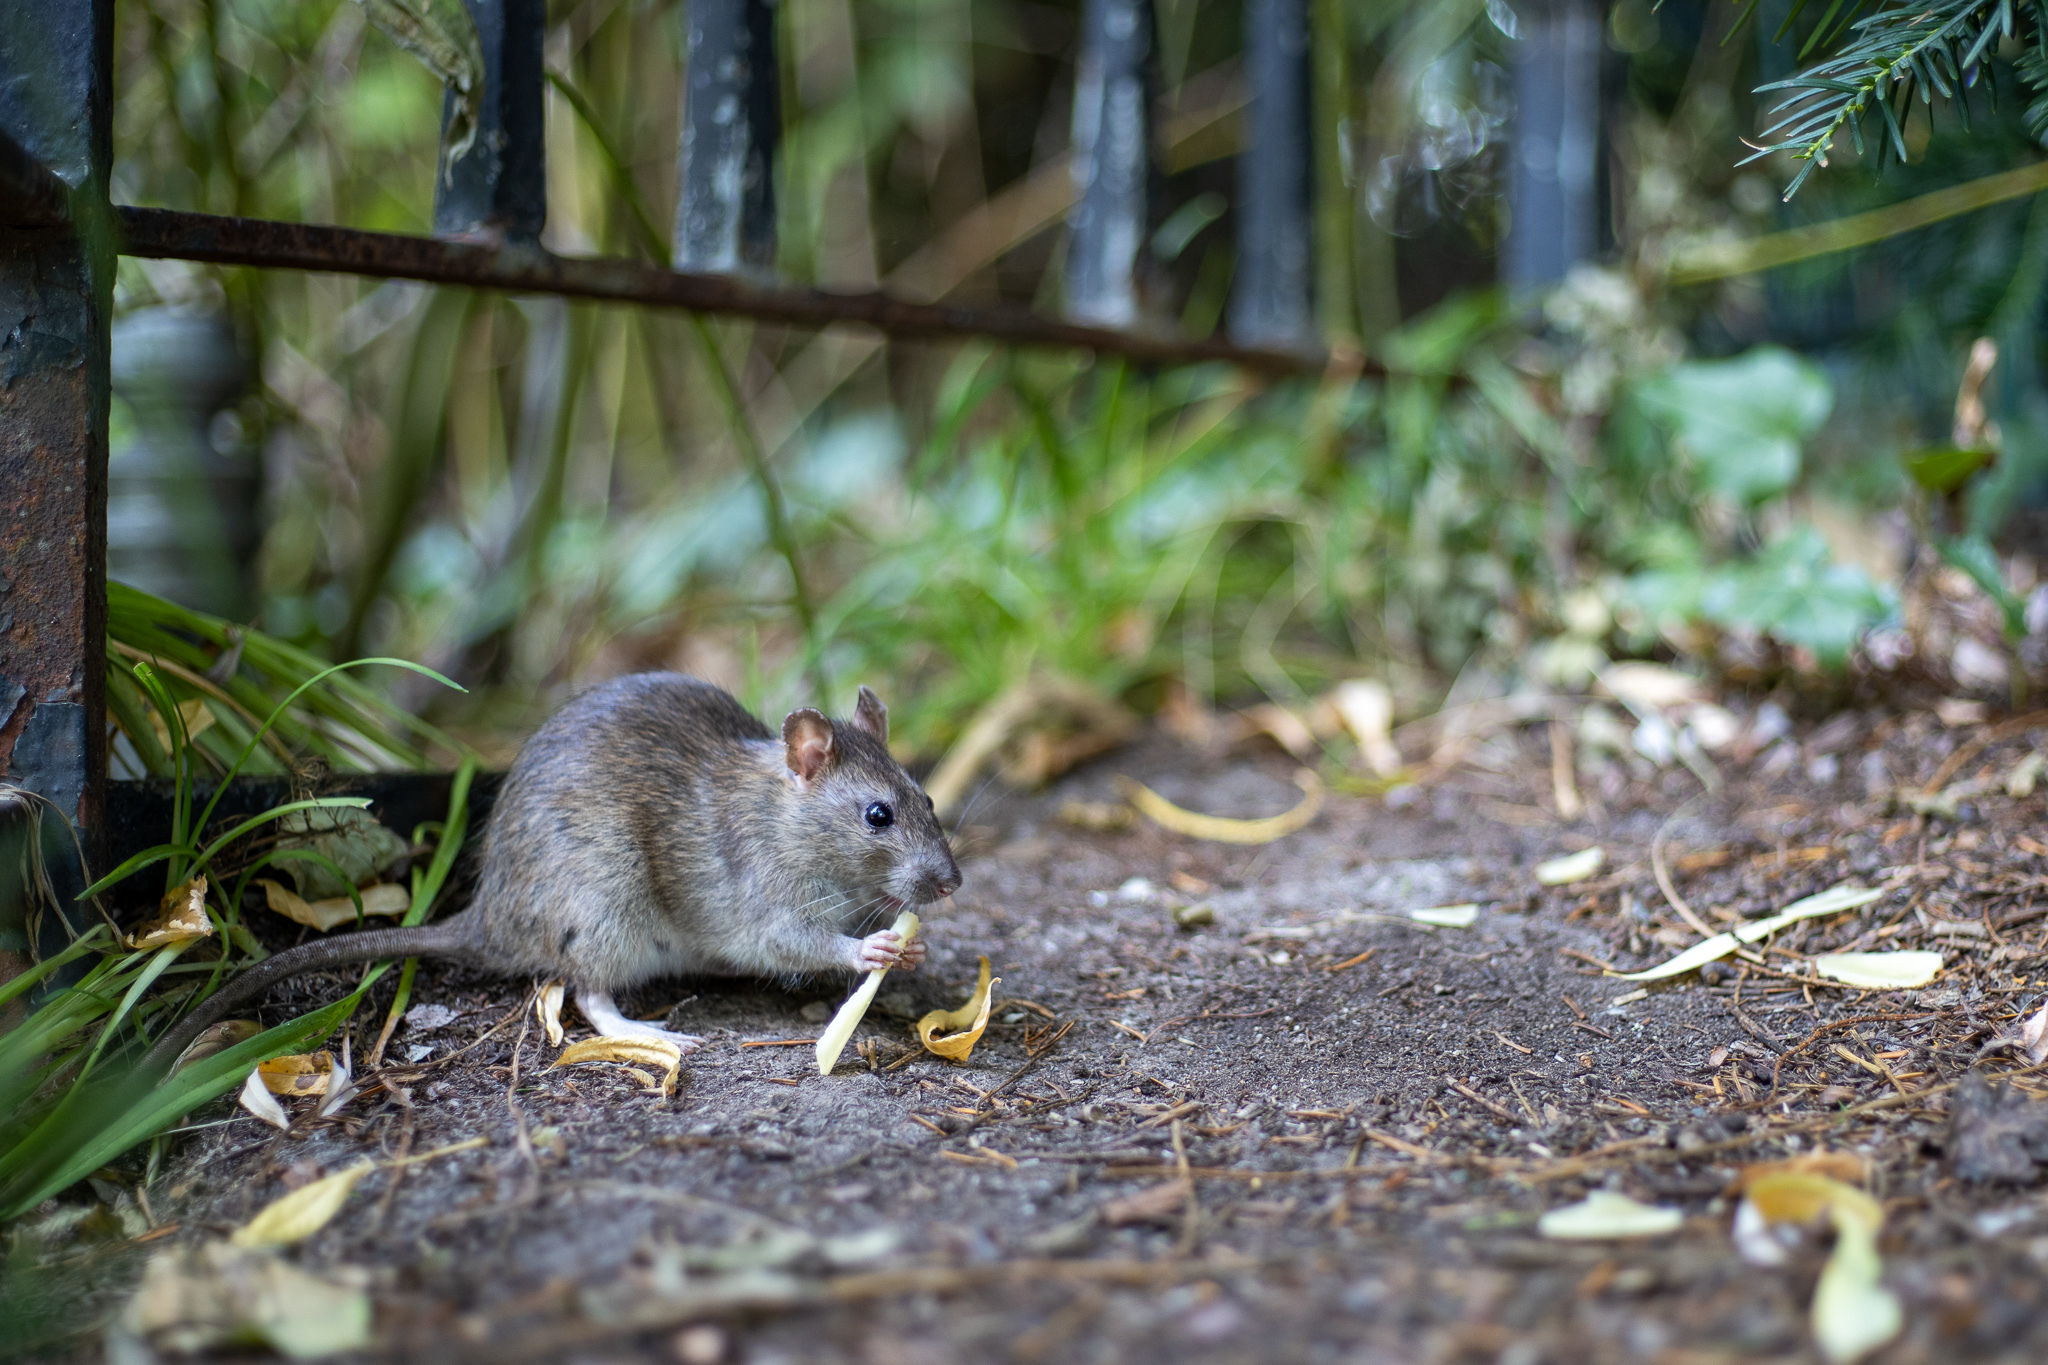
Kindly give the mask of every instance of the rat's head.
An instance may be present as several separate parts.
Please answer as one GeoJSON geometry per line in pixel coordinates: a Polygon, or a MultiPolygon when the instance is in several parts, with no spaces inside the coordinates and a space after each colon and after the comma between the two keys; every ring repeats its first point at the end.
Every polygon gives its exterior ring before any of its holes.
{"type": "Polygon", "coordinates": [[[955,892],[962,879],[931,803],[919,784],[891,757],[887,748],[887,710],[871,690],[862,686],[852,722],[834,722],[808,707],[788,714],[781,728],[788,767],[809,846],[844,870],[842,877],[892,909],[935,901],[955,892]]]}

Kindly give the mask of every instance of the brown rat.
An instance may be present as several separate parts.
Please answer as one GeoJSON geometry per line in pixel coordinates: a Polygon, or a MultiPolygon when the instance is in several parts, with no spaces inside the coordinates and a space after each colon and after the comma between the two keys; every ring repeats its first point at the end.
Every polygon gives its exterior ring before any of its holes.
{"type": "Polygon", "coordinates": [[[863,686],[852,722],[833,722],[811,708],[790,713],[779,739],[723,689],[676,673],[647,673],[612,680],[571,701],[524,744],[502,788],[484,840],[481,880],[469,908],[437,925],[352,932],[283,951],[244,971],[179,1024],[152,1052],[150,1060],[169,1062],[202,1030],[282,978],[381,957],[430,956],[465,959],[497,974],[560,977],[574,990],[579,1008],[601,1034],[653,1036],[693,1048],[702,1040],[622,1017],[613,999],[616,991],[676,973],[763,975],[790,981],[824,970],[915,967],[925,947],[882,928],[903,908],[950,896],[962,879],[927,796],[887,751],[887,709],[863,686]]]}

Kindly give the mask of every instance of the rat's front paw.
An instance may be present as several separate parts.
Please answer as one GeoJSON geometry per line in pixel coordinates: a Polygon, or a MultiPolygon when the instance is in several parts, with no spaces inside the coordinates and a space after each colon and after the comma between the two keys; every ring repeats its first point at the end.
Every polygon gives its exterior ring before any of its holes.
{"type": "Polygon", "coordinates": [[[925,957],[925,945],[915,938],[907,945],[902,944],[900,935],[892,930],[881,930],[860,941],[856,964],[857,970],[912,969],[925,957]]]}

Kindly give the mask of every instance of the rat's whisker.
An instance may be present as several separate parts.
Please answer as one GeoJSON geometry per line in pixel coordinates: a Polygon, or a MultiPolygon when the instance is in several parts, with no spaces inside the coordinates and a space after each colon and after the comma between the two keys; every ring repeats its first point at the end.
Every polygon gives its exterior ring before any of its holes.
{"type": "Polygon", "coordinates": [[[992,772],[985,776],[955,821],[951,831],[942,831],[946,837],[950,849],[953,841],[966,826],[967,819],[976,804],[996,778],[996,774],[992,772]]]}

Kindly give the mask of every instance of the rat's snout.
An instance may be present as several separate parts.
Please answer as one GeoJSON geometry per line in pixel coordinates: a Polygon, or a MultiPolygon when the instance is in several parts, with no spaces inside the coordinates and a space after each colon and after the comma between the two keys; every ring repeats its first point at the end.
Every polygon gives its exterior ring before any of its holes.
{"type": "Polygon", "coordinates": [[[917,870],[916,889],[918,902],[925,903],[939,900],[953,894],[962,885],[962,876],[950,853],[942,852],[936,856],[922,860],[917,870]]]}

